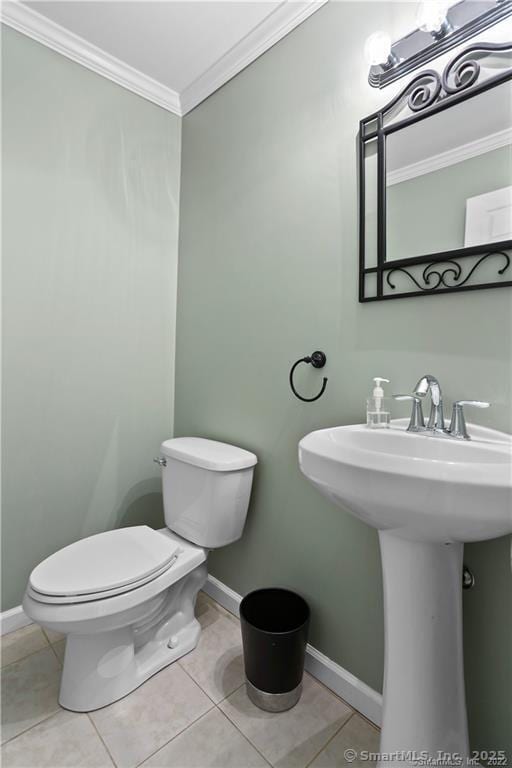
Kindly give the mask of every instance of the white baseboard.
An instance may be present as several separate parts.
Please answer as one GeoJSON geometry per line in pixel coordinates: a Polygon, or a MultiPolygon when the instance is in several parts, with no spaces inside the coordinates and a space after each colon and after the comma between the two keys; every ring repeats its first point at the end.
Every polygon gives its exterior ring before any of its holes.
{"type": "Polygon", "coordinates": [[[205,592],[213,599],[231,613],[238,617],[239,615],[239,606],[242,598],[243,597],[211,575],[208,575],[206,584],[203,587],[203,591],[205,592]]]}
{"type": "Polygon", "coordinates": [[[382,695],[371,688],[365,683],[357,678],[348,671],[330,659],[308,643],[306,654],[305,668],[308,672],[345,701],[353,708],[362,714],[369,720],[380,727],[382,718],[382,695]]]}
{"type": "MultiPolygon", "coordinates": [[[[379,726],[381,725],[382,705],[382,696],[356,677],[323,654],[308,643],[306,654],[305,668],[314,677],[372,722],[379,726]]],[[[209,575],[203,590],[227,610],[237,616],[239,615],[239,607],[241,596],[214,577],[209,575]]]]}
{"type": "Polygon", "coordinates": [[[32,622],[24,612],[21,605],[0,613],[0,635],[4,635],[22,628],[31,624],[32,622]]]}

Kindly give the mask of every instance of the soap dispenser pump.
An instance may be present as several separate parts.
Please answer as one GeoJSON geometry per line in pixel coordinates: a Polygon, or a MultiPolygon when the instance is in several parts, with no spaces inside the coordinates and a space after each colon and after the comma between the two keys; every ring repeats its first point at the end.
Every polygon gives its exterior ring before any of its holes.
{"type": "Polygon", "coordinates": [[[390,399],[385,397],[384,391],[381,385],[383,381],[389,384],[389,380],[383,377],[374,377],[373,381],[375,385],[371,397],[367,399],[367,426],[371,428],[389,428],[390,424],[390,399]]]}

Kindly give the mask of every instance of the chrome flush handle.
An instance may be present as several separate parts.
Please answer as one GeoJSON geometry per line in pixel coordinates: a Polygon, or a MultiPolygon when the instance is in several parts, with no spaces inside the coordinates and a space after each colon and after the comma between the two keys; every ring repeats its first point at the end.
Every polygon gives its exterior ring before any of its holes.
{"type": "Polygon", "coordinates": [[[165,458],[161,457],[155,457],[153,460],[153,462],[157,463],[159,466],[163,467],[167,466],[167,462],[165,458]]]}
{"type": "Polygon", "coordinates": [[[423,411],[422,410],[422,405],[420,397],[415,395],[399,394],[395,394],[391,397],[398,401],[412,401],[412,411],[410,421],[406,431],[416,432],[423,431],[425,428],[423,411]]]}
{"type": "Polygon", "coordinates": [[[485,401],[467,400],[462,400],[454,402],[453,406],[451,422],[447,432],[451,437],[468,440],[471,439],[467,431],[463,407],[466,406],[470,406],[478,408],[486,408],[490,407],[490,403],[485,401]]]}

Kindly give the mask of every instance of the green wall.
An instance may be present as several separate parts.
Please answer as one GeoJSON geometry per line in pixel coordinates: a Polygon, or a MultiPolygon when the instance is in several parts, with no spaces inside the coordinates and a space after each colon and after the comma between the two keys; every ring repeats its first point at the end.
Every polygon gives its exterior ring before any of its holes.
{"type": "Polygon", "coordinates": [[[159,472],[152,462],[161,441],[172,434],[176,281],[181,129],[180,119],[10,29],[2,27],[3,202],[3,579],[3,611],[21,602],[29,571],[43,558],[70,542],[105,529],[136,522],[162,523],[159,472]]]}
{"type": "MultiPolygon", "coordinates": [[[[242,541],[211,554],[210,572],[241,594],[261,585],[282,584],[301,591],[313,605],[312,644],[375,689],[382,688],[383,621],[379,551],[375,532],[323,499],[301,475],[297,465],[297,442],[308,431],[330,425],[363,421],[372,375],[391,378],[391,391],[409,391],[421,374],[431,371],[441,379],[447,400],[466,397],[491,400],[493,408],[477,414],[477,420],[510,431],[512,427],[511,292],[505,289],[361,305],[357,300],[357,182],[356,137],[359,119],[393,97],[393,87],[381,92],[368,88],[363,50],[365,38],[376,29],[386,29],[393,36],[414,25],[414,3],[329,3],[274,47],[183,119],[183,130],[176,386],[176,434],[206,435],[255,450],[259,459],[250,514],[242,541]],[[315,404],[296,401],[287,386],[290,363],[318,347],[327,353],[328,393],[315,404]]],[[[512,750],[510,649],[512,645],[510,540],[502,539],[467,547],[466,562],[476,571],[477,587],[465,595],[465,634],[470,725],[473,747],[512,750]]],[[[306,394],[317,391],[322,374],[308,368],[297,375],[297,383],[306,394]]]]}
{"type": "MultiPolygon", "coordinates": [[[[415,4],[331,2],[184,119],[176,387],[176,432],[224,439],[256,451],[259,459],[250,516],[242,541],[211,556],[211,572],[241,593],[265,584],[285,584],[305,593],[313,608],[312,644],[376,689],[381,688],[383,643],[380,562],[375,532],[321,498],[297,471],[297,441],[312,428],[361,421],[372,375],[391,377],[393,391],[408,390],[426,370],[439,375],[448,400],[459,397],[489,398],[494,408],[477,416],[484,423],[512,431],[512,306],[508,289],[362,305],[357,303],[357,217],[356,134],[359,119],[391,98],[396,88],[381,92],[368,88],[362,51],[365,37],[380,27],[395,37],[414,25],[415,4]],[[290,363],[319,346],[328,353],[326,396],[313,405],[294,400],[286,384],[290,363]]],[[[180,158],[180,120],[9,29],[3,29],[3,63],[3,611],[20,602],[30,568],[47,555],[73,540],[118,525],[145,522],[156,527],[162,523],[159,473],[150,463],[162,438],[172,435],[176,275],[180,158]]],[[[467,684],[473,747],[512,750],[510,730],[512,673],[510,541],[503,539],[466,547],[466,561],[476,573],[477,585],[465,598],[467,684]]],[[[322,374],[305,368],[296,379],[305,392],[315,392],[322,374]]]]}
{"type": "MultiPolygon", "coordinates": [[[[464,247],[466,208],[467,198],[486,193],[509,185],[512,179],[512,146],[506,146],[421,176],[388,186],[386,195],[387,217],[387,259],[399,259],[456,249],[464,247]],[[426,227],[426,222],[436,222],[432,227],[426,227]]],[[[394,137],[399,137],[399,131],[394,137]]]]}

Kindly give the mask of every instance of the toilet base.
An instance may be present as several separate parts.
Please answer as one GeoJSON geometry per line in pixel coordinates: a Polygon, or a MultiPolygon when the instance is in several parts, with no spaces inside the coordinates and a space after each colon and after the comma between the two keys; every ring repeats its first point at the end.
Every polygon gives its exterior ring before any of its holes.
{"type": "Polygon", "coordinates": [[[205,583],[207,574],[206,564],[202,564],[154,599],[146,607],[145,613],[135,624],[92,634],[69,634],[67,639],[59,702],[63,708],[78,712],[87,712],[106,706],[123,697],[138,687],[153,675],[196,647],[201,633],[201,627],[194,614],[197,593],[205,583]]]}

